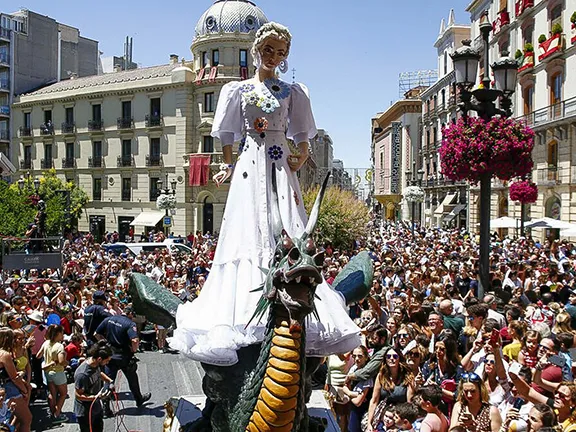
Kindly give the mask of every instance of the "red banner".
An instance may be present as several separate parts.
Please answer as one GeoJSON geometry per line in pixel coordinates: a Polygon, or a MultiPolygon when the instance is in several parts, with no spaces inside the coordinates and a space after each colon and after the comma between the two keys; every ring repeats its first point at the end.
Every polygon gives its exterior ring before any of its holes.
{"type": "Polygon", "coordinates": [[[204,186],[208,183],[209,171],[209,167],[211,159],[210,155],[190,155],[189,176],[189,186],[204,186]]]}

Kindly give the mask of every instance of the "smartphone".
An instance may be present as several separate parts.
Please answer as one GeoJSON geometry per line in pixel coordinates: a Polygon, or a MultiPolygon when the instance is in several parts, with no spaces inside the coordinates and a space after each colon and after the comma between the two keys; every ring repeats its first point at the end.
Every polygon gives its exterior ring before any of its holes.
{"type": "Polygon", "coordinates": [[[516,362],[512,362],[512,363],[509,368],[509,373],[516,375],[518,375],[522,367],[522,366],[520,363],[516,362]]]}
{"type": "Polygon", "coordinates": [[[500,334],[498,329],[493,329],[491,333],[490,339],[490,343],[493,344],[497,343],[499,339],[500,334]]]}
{"type": "Polygon", "coordinates": [[[518,410],[522,407],[525,402],[522,398],[516,398],[516,399],[513,404],[513,408],[518,410]]]}

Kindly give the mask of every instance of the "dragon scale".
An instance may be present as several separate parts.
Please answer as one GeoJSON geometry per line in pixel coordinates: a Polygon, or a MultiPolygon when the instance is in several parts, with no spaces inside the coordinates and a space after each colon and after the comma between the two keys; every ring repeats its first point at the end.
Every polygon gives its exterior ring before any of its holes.
{"type": "Polygon", "coordinates": [[[256,405],[246,428],[247,432],[291,432],[294,426],[301,387],[302,361],[301,363],[303,339],[301,330],[291,332],[289,321],[278,316],[275,323],[270,352],[265,371],[265,376],[257,398],[256,405]]]}

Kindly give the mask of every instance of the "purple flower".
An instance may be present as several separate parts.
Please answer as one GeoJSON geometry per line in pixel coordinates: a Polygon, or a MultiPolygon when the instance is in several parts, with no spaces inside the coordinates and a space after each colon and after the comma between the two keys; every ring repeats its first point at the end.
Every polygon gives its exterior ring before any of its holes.
{"type": "Polygon", "coordinates": [[[277,160],[281,159],[283,155],[283,150],[278,146],[274,145],[268,149],[268,154],[271,159],[276,161],[277,160]]]}

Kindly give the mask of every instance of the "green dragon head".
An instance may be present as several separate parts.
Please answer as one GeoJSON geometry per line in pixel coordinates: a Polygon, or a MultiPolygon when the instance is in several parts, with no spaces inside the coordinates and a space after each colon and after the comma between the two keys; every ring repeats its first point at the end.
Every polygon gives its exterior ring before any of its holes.
{"type": "Polygon", "coordinates": [[[291,329],[299,330],[305,318],[309,313],[315,313],[314,301],[316,288],[322,281],[321,269],[324,261],[324,252],[318,250],[312,235],[318,218],[320,207],[327,185],[329,174],[327,176],[317,197],[304,233],[298,238],[292,238],[283,228],[279,208],[275,164],[272,166],[272,179],[273,201],[271,211],[272,223],[276,248],[268,269],[264,270],[266,277],[261,289],[263,293],[254,316],[262,316],[268,307],[278,307],[277,311],[288,313],[291,329]]]}

